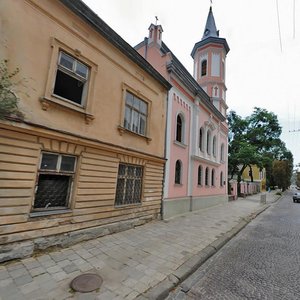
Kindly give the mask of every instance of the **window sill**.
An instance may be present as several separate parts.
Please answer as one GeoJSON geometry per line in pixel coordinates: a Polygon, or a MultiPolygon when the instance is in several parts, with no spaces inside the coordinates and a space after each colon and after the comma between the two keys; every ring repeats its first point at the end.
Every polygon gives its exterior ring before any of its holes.
{"type": "Polygon", "coordinates": [[[73,211],[70,209],[63,209],[59,210],[51,210],[51,211],[49,210],[45,211],[47,210],[41,211],[34,211],[29,214],[30,219],[31,218],[47,216],[51,215],[55,215],[62,214],[70,213],[73,211]]]}
{"type": "Polygon", "coordinates": [[[141,138],[144,138],[147,142],[148,145],[152,140],[152,138],[139,134],[125,128],[126,127],[118,126],[118,129],[121,136],[125,133],[131,134],[132,135],[137,136],[141,138]]]}
{"type": "Polygon", "coordinates": [[[116,210],[117,209],[131,208],[135,207],[142,206],[142,201],[138,203],[126,204],[120,205],[116,205],[114,206],[116,210]]]}
{"type": "Polygon", "coordinates": [[[185,149],[187,146],[187,145],[181,142],[175,140],[172,142],[176,145],[185,149]]]}
{"type": "Polygon", "coordinates": [[[51,98],[43,97],[40,98],[40,100],[42,107],[43,110],[47,111],[51,105],[57,105],[62,106],[69,109],[73,110],[80,113],[84,115],[86,124],[89,124],[94,118],[95,117],[91,114],[86,112],[85,108],[77,104],[55,95],[54,94],[51,98]]]}
{"type": "Polygon", "coordinates": [[[175,183],[174,186],[177,187],[182,187],[184,185],[182,184],[175,183]]]}

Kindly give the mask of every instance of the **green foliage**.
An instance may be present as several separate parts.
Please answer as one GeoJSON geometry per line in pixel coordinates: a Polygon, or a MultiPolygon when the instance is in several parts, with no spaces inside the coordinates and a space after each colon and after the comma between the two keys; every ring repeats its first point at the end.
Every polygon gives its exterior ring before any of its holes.
{"type": "Polygon", "coordinates": [[[18,110],[18,99],[14,92],[13,93],[13,88],[15,84],[13,80],[14,80],[15,76],[18,74],[19,70],[18,68],[12,72],[9,72],[7,64],[8,60],[4,60],[0,62],[0,119],[4,119],[9,116],[14,115],[18,117],[18,118],[22,118],[23,114],[18,110]]]}
{"type": "MultiPolygon", "coordinates": [[[[267,185],[272,186],[276,185],[273,170],[273,160],[286,161],[286,175],[288,179],[282,186],[286,187],[292,175],[293,159],[292,153],[287,149],[283,141],[281,141],[280,137],[282,130],[277,117],[274,113],[269,112],[265,109],[255,107],[253,112],[250,116],[243,118],[232,111],[228,114],[229,134],[229,152],[228,169],[231,179],[234,175],[238,175],[238,181],[240,181],[243,172],[248,165],[251,171],[251,165],[256,165],[260,168],[266,168],[267,174],[267,185]]],[[[250,171],[251,180],[253,181],[253,178],[250,171]]]]}
{"type": "Polygon", "coordinates": [[[291,183],[291,179],[290,172],[291,172],[288,160],[274,160],[272,166],[272,173],[274,181],[275,184],[284,191],[289,187],[291,183]]]}

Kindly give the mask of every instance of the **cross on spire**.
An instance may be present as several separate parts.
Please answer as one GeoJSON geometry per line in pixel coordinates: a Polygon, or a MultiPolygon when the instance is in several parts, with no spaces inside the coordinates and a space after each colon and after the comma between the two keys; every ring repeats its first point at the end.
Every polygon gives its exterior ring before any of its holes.
{"type": "Polygon", "coordinates": [[[155,25],[157,25],[158,18],[159,17],[155,16],[156,21],[155,25]]]}

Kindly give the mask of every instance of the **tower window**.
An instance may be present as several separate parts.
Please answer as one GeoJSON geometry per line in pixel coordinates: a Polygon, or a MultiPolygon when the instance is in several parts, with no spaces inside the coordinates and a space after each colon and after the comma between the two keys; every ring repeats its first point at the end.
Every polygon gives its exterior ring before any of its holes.
{"type": "Polygon", "coordinates": [[[206,76],[207,74],[207,60],[206,59],[202,61],[201,64],[201,76],[206,76]]]}

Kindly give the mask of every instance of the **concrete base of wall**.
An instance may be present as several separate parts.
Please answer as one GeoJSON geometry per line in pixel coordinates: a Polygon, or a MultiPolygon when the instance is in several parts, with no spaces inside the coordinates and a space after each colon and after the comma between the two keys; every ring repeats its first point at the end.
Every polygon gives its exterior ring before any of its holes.
{"type": "Polygon", "coordinates": [[[192,197],[194,198],[188,197],[182,198],[168,199],[164,199],[162,203],[163,210],[162,219],[168,219],[175,216],[191,211],[195,211],[213,206],[224,203],[228,202],[228,195],[219,195],[215,196],[208,196],[192,197]]]}
{"type": "Polygon", "coordinates": [[[31,256],[37,251],[44,250],[48,248],[55,247],[59,247],[64,248],[80,242],[96,238],[110,234],[127,230],[146,223],[152,220],[159,218],[159,216],[153,216],[142,217],[133,219],[91,228],[84,229],[67,233],[37,238],[32,240],[0,245],[0,262],[23,258],[31,256]]]}

